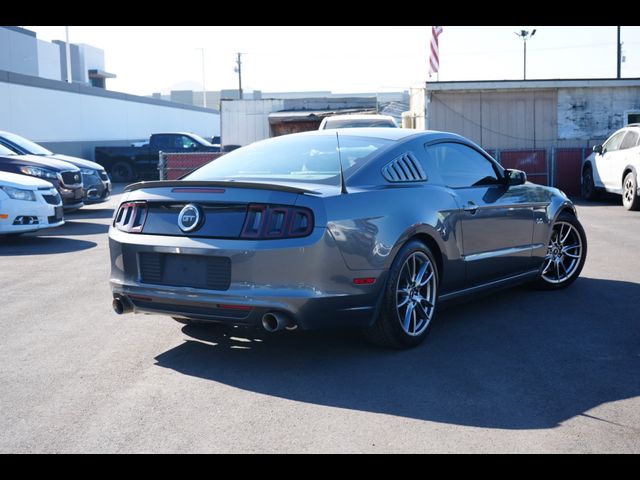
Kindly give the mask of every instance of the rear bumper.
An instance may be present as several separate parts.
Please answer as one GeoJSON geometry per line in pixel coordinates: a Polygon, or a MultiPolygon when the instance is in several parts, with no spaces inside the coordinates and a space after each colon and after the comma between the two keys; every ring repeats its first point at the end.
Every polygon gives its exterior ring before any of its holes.
{"type": "Polygon", "coordinates": [[[373,319],[385,273],[377,270],[353,271],[347,268],[330,234],[323,228],[317,228],[309,237],[298,239],[260,241],[236,240],[196,239],[129,234],[112,229],[110,233],[110,244],[112,268],[110,283],[114,297],[121,297],[132,306],[135,313],[151,313],[200,319],[231,324],[260,325],[263,315],[268,312],[279,312],[285,314],[301,329],[367,326],[373,319]],[[142,252],[177,253],[187,255],[207,255],[228,257],[231,261],[231,276],[228,290],[217,290],[141,283],[139,255],[142,252]],[[377,281],[372,285],[353,285],[353,278],[360,276],[376,277],[377,281]]]}

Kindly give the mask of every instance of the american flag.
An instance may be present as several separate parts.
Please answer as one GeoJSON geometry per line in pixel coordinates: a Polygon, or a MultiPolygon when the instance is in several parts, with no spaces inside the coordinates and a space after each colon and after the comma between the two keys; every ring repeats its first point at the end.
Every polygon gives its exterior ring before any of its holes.
{"type": "Polygon", "coordinates": [[[437,73],[439,69],[439,47],[438,38],[443,30],[443,26],[432,26],[432,33],[430,43],[429,75],[430,77],[433,73],[437,73]]]}

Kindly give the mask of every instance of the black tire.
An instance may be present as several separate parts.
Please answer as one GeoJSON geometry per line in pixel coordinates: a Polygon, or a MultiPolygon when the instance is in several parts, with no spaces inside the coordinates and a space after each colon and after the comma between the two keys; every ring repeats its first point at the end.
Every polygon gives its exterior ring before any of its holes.
{"type": "Polygon", "coordinates": [[[370,326],[364,329],[364,336],[371,343],[382,346],[401,349],[414,347],[420,344],[426,337],[430,331],[436,314],[439,289],[439,274],[434,255],[426,245],[416,240],[412,240],[403,246],[397,255],[389,271],[387,281],[383,291],[382,303],[374,323],[370,326]],[[413,272],[423,272],[419,280],[411,286],[411,264],[413,260],[413,272]],[[413,322],[413,334],[408,333],[413,322]],[[419,287],[421,281],[426,281],[425,286],[419,287]],[[403,294],[404,298],[398,301],[403,294]],[[423,299],[415,301],[418,297],[423,299]],[[412,303],[414,307],[410,309],[412,303]]]}
{"type": "Polygon", "coordinates": [[[133,181],[136,177],[135,171],[133,167],[130,162],[126,161],[118,161],[112,165],[110,170],[111,178],[114,183],[124,183],[133,181]]]}
{"type": "Polygon", "coordinates": [[[623,181],[622,188],[622,198],[623,206],[628,210],[632,210],[632,211],[640,209],[640,198],[637,194],[637,189],[638,185],[636,176],[634,172],[629,172],[625,177],[623,181]]]}
{"type": "Polygon", "coordinates": [[[592,167],[588,164],[583,170],[582,176],[581,187],[581,194],[584,199],[589,201],[593,201],[598,199],[599,193],[594,184],[592,167]]]}
{"type": "Polygon", "coordinates": [[[548,245],[548,252],[541,269],[540,277],[533,283],[535,287],[545,290],[556,290],[564,288],[570,285],[579,277],[587,256],[587,240],[585,231],[578,219],[572,213],[562,212],[555,221],[548,245]],[[567,231],[567,225],[573,227],[573,231],[567,231]],[[561,239],[566,236],[566,240],[561,239]],[[579,254],[579,258],[574,257],[579,254]]]}

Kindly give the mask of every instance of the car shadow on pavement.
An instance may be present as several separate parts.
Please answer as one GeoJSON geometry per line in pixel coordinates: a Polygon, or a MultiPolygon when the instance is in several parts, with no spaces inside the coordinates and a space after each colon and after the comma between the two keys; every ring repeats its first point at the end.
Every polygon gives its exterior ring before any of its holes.
{"type": "Polygon", "coordinates": [[[85,219],[111,219],[113,216],[114,210],[110,208],[84,208],[73,212],[65,214],[65,218],[70,220],[85,219]]]}
{"type": "Polygon", "coordinates": [[[67,253],[89,249],[97,246],[96,242],[67,238],[30,236],[29,234],[17,237],[0,238],[0,257],[5,256],[19,256],[42,255],[63,253],[67,253]]]}
{"type": "Polygon", "coordinates": [[[46,236],[70,236],[87,235],[106,234],[109,229],[109,224],[85,222],[70,220],[66,220],[65,224],[60,227],[44,231],[39,235],[46,236]]]}
{"type": "Polygon", "coordinates": [[[628,282],[586,278],[579,278],[571,288],[556,292],[534,291],[523,286],[444,310],[425,343],[409,351],[394,351],[368,346],[353,331],[286,332],[270,334],[256,330],[218,326],[186,326],[182,330],[190,339],[156,357],[157,365],[188,375],[263,394],[309,403],[459,425],[509,429],[535,429],[552,428],[577,415],[594,415],[585,413],[600,404],[640,396],[640,323],[634,305],[640,304],[640,285],[628,282]]]}
{"type": "Polygon", "coordinates": [[[597,200],[589,201],[586,200],[581,197],[571,197],[574,204],[580,207],[604,207],[613,206],[620,207],[622,210],[623,208],[621,197],[622,196],[608,193],[602,193],[597,200]]]}

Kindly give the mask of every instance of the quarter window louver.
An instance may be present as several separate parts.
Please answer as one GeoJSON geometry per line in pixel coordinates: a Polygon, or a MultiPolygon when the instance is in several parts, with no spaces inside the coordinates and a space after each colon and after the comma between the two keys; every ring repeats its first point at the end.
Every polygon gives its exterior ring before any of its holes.
{"type": "Polygon", "coordinates": [[[382,174],[387,181],[396,183],[399,182],[410,182],[425,181],[427,177],[418,160],[412,153],[409,152],[397,157],[386,165],[382,170],[382,174]]]}

